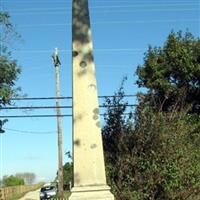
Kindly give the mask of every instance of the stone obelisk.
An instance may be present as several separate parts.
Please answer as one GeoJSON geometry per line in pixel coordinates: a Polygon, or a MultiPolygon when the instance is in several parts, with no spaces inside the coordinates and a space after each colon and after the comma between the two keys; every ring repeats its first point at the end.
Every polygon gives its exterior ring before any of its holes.
{"type": "Polygon", "coordinates": [[[114,196],[111,194],[110,189],[107,185],[106,180],[105,169],[100,122],[99,108],[98,101],[96,80],[94,59],[93,58],[93,47],[91,34],[89,13],[88,4],[88,0],[73,0],[72,28],[73,68],[73,161],[74,167],[73,171],[74,177],[73,187],[71,193],[70,200],[114,200],[114,196]]]}

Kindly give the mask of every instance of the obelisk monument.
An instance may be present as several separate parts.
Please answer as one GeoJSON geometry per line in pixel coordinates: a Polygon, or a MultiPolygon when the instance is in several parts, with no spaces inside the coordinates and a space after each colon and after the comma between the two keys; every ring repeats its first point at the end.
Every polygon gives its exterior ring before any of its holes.
{"type": "Polygon", "coordinates": [[[73,68],[73,163],[74,167],[73,171],[74,177],[73,186],[69,200],[114,200],[114,196],[110,193],[110,187],[108,187],[106,182],[105,167],[103,151],[101,131],[99,110],[97,90],[95,70],[95,66],[93,56],[93,47],[91,34],[89,13],[88,4],[88,0],[73,0],[72,28],[73,68]]]}

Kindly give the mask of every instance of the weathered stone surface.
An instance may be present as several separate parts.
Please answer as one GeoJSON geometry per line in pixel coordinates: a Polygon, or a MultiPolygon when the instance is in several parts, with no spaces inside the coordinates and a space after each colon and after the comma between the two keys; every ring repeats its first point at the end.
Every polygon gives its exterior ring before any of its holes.
{"type": "Polygon", "coordinates": [[[81,187],[77,187],[73,189],[72,190],[72,194],[70,198],[70,200],[114,200],[114,198],[110,191],[110,189],[109,187],[105,185],[106,186],[97,186],[81,187]]]}
{"type": "Polygon", "coordinates": [[[95,69],[93,54],[93,48],[90,25],[88,5],[88,0],[73,0],[73,13],[72,20],[73,18],[72,36],[73,44],[72,46],[73,50],[72,54],[73,58],[73,144],[74,178],[74,186],[72,190],[72,194],[69,199],[72,200],[82,200],[86,199],[109,200],[114,199],[113,195],[110,193],[110,189],[106,183],[105,168],[103,150],[101,133],[99,109],[97,91],[95,69]]]}

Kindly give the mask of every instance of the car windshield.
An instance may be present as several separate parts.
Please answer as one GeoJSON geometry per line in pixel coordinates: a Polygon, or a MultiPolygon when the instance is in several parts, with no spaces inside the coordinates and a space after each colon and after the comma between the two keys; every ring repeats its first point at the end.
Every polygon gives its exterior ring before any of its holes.
{"type": "Polygon", "coordinates": [[[54,189],[54,187],[52,186],[48,186],[50,187],[45,187],[41,188],[41,192],[49,191],[54,189]]]}

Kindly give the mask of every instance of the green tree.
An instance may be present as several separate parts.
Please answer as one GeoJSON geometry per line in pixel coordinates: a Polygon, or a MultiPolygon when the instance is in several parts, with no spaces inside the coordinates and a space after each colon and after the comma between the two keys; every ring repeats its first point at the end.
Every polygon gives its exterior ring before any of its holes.
{"type": "MultiPolygon", "coordinates": [[[[73,163],[71,162],[66,162],[63,166],[63,182],[64,190],[68,190],[69,191],[70,189],[71,184],[72,186],[73,176],[73,163]]],[[[54,182],[57,182],[58,180],[58,172],[55,174],[57,174],[55,179],[54,182]]]]}
{"type": "Polygon", "coordinates": [[[72,184],[73,176],[73,164],[69,162],[67,162],[63,167],[63,174],[64,186],[64,190],[70,190],[70,184],[72,184]]]}
{"type": "Polygon", "coordinates": [[[195,114],[188,114],[186,109],[181,111],[178,109],[167,112],[157,112],[150,104],[139,104],[134,112],[136,114],[124,115],[127,111],[125,98],[122,86],[113,98],[106,99],[105,105],[108,107],[105,116],[105,124],[103,128],[103,138],[105,154],[106,168],[108,181],[117,200],[198,200],[200,191],[200,167],[199,163],[200,157],[200,149],[199,145],[200,139],[200,118],[195,114]]]}
{"type": "Polygon", "coordinates": [[[14,186],[20,185],[24,185],[24,179],[11,175],[12,176],[7,176],[3,178],[3,184],[5,187],[14,186]]]}
{"type": "Polygon", "coordinates": [[[163,47],[155,47],[149,46],[149,47],[144,59],[144,64],[139,66],[137,70],[138,79],[137,83],[139,87],[144,87],[148,89],[148,92],[145,96],[145,101],[150,103],[154,108],[158,110],[169,111],[175,108],[181,109],[187,105],[192,107],[191,111],[193,112],[200,113],[200,38],[194,38],[192,34],[188,32],[184,34],[181,32],[175,33],[171,32],[168,37],[163,47]]]}
{"type": "Polygon", "coordinates": [[[124,78],[120,87],[117,91],[112,98],[106,98],[104,104],[107,108],[104,118],[105,123],[102,131],[104,151],[105,156],[107,177],[109,185],[111,186],[117,200],[132,200],[132,196],[130,198],[131,190],[133,190],[131,182],[132,170],[130,167],[131,158],[129,142],[131,142],[130,138],[132,131],[132,113],[125,115],[127,108],[127,103],[124,97],[125,93],[124,92],[124,84],[127,78],[124,78]]]}
{"type": "MultiPolygon", "coordinates": [[[[12,37],[17,36],[17,33],[15,32],[13,27],[10,21],[10,17],[8,13],[4,13],[0,12],[0,25],[1,29],[0,40],[0,108],[6,105],[7,104],[11,104],[10,99],[17,94],[20,89],[19,88],[15,88],[15,82],[17,79],[21,71],[19,66],[18,65],[16,60],[12,59],[11,54],[7,49],[8,42],[10,41],[12,37]]],[[[2,126],[5,121],[0,121],[0,130],[2,130],[2,126]]]]}

